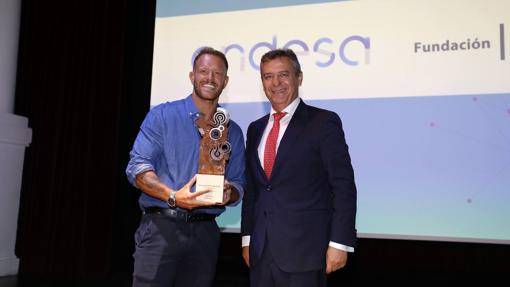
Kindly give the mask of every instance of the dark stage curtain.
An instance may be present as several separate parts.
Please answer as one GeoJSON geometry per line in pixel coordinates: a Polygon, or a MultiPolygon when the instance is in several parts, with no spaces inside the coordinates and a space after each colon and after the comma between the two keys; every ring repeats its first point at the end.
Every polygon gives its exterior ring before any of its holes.
{"type": "Polygon", "coordinates": [[[70,280],[92,277],[103,278],[130,267],[133,231],[137,224],[138,210],[136,205],[137,191],[128,184],[124,172],[129,150],[138,128],[149,108],[151,65],[155,10],[155,1],[140,0],[127,1],[47,1],[26,0],[22,2],[15,113],[29,118],[29,125],[33,130],[33,140],[26,152],[19,213],[16,254],[20,259],[19,278],[58,278],[70,280]]]}

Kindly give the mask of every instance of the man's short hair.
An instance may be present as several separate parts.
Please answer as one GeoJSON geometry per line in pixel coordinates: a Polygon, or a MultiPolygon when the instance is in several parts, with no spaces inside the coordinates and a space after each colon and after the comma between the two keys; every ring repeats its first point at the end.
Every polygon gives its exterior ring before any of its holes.
{"type": "Polygon", "coordinates": [[[291,60],[296,75],[298,75],[302,73],[300,64],[298,59],[295,53],[290,49],[276,49],[268,52],[263,55],[261,59],[261,65],[266,62],[273,60],[277,58],[285,57],[291,60]]]}
{"type": "Polygon", "coordinates": [[[228,62],[226,58],[225,54],[211,47],[204,47],[200,49],[196,55],[193,61],[193,69],[195,69],[195,66],[198,59],[203,55],[210,54],[210,55],[214,55],[220,58],[221,58],[224,63],[227,72],[228,68],[228,62]]]}

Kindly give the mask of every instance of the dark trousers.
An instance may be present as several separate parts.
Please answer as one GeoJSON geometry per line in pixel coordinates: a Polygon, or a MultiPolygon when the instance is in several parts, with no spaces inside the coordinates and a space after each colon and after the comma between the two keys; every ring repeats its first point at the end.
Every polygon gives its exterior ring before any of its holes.
{"type": "Polygon", "coordinates": [[[208,287],[212,285],[214,278],[218,254],[220,234],[216,221],[187,222],[179,221],[161,214],[143,214],[140,225],[135,234],[135,243],[133,283],[133,287],[169,287],[173,286],[180,287],[208,287]]]}
{"type": "Polygon", "coordinates": [[[325,270],[318,270],[303,272],[286,272],[279,268],[274,260],[266,238],[261,257],[254,266],[250,266],[250,286],[253,287],[326,287],[327,285],[325,270]]]}

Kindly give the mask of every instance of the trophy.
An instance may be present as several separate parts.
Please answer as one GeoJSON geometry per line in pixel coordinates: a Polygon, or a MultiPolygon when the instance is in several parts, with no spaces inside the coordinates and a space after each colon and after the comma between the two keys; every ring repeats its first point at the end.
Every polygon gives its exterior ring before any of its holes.
{"type": "Polygon", "coordinates": [[[221,203],[223,199],[224,178],[226,161],[228,160],[231,150],[231,144],[227,141],[228,131],[229,114],[225,109],[218,107],[211,121],[207,121],[201,117],[197,120],[197,124],[202,137],[200,144],[200,151],[198,172],[196,182],[196,191],[209,190],[211,191],[197,197],[198,200],[216,203],[221,203]]]}

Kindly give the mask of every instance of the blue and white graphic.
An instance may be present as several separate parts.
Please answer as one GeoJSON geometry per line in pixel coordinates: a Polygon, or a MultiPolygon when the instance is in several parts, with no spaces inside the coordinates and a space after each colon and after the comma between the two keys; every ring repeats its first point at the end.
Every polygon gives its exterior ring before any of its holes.
{"type": "MultiPolygon", "coordinates": [[[[220,101],[245,131],[250,122],[268,112],[269,106],[262,90],[258,65],[262,54],[273,48],[290,47],[297,53],[302,65],[304,76],[300,94],[307,103],[336,111],[342,119],[352,158],[358,190],[358,208],[357,227],[360,237],[414,239],[501,243],[510,244],[510,53],[510,1],[455,0],[261,1],[192,1],[158,0],[153,62],[152,105],[182,98],[191,92],[192,87],[188,77],[194,53],[202,46],[211,46],[225,52],[229,61],[229,83],[220,101]]],[[[227,231],[237,231],[240,224],[240,207],[227,210],[217,221],[227,231]]]]}

